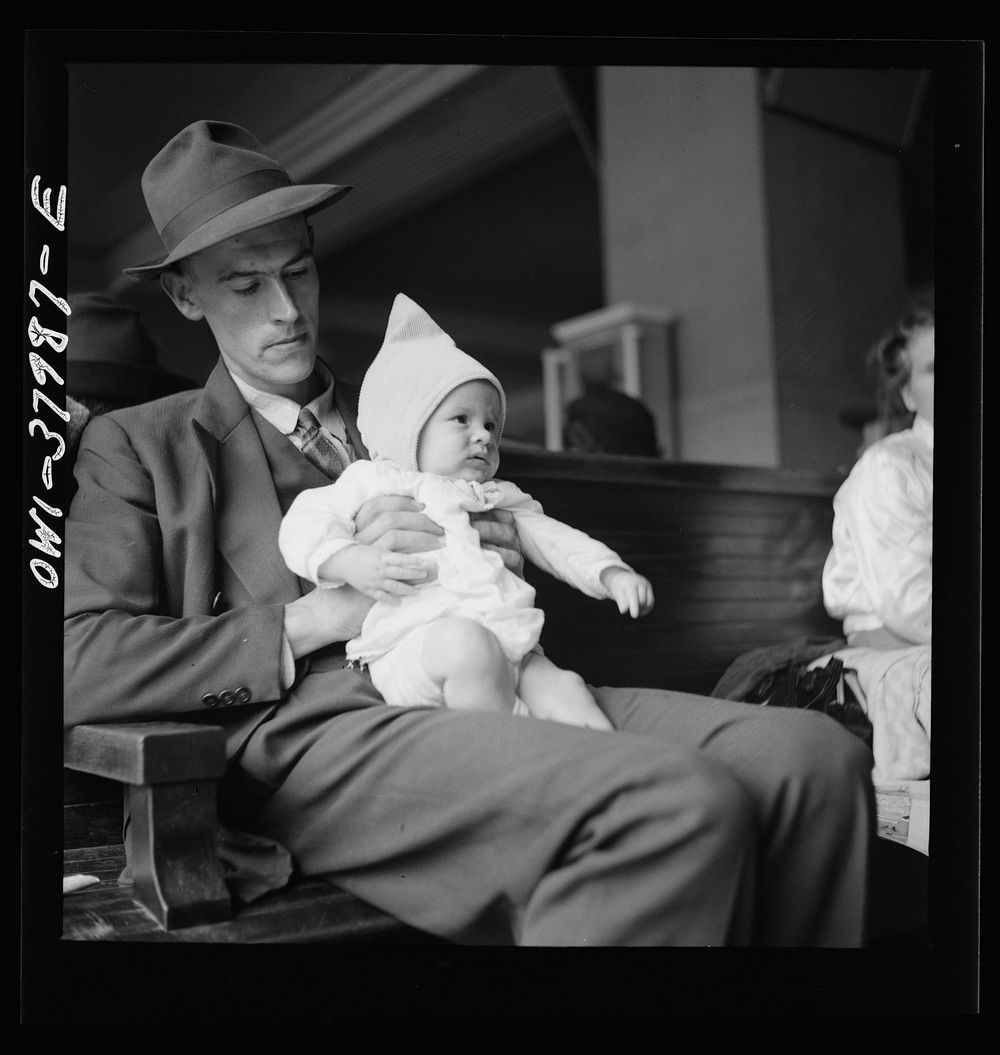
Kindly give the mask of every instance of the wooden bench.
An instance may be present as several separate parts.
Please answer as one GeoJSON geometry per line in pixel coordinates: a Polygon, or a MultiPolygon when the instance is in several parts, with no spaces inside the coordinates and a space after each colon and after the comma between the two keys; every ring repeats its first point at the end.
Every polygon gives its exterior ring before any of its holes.
{"type": "MultiPolygon", "coordinates": [[[[534,569],[526,569],[547,615],[543,644],[554,661],[580,672],[592,684],[648,686],[708,694],[733,658],[750,649],[804,636],[837,637],[841,628],[825,614],[819,576],[830,545],[833,495],[841,479],[832,474],[543,453],[505,453],[502,472],[541,501],[548,512],[605,541],[653,582],[657,601],[653,614],[639,621],[623,619],[612,605],[595,602],[534,569]]],[[[215,853],[215,783],[225,769],[221,731],[201,725],[150,723],[140,725],[80,726],[66,734],[65,874],[94,874],[99,885],[64,898],[64,939],[122,941],[400,943],[434,941],[320,880],[297,881],[246,906],[232,906],[215,853]],[[129,859],[132,886],[118,884],[126,860],[121,834],[123,784],[133,818],[129,859]]],[[[912,914],[895,924],[900,932],[912,930],[912,914]]],[[[918,912],[926,887],[923,893],[912,883],[918,912]]]]}

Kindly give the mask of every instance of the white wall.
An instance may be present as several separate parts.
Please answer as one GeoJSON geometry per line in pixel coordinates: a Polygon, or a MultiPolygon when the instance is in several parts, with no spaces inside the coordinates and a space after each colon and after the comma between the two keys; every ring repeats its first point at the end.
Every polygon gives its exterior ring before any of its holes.
{"type": "Polygon", "coordinates": [[[607,303],[632,301],[668,309],[677,314],[679,457],[684,460],[824,469],[849,466],[861,436],[840,422],[839,413],[872,404],[872,380],[863,367],[867,350],[905,305],[906,265],[898,152],[831,128],[779,114],[763,106],[757,70],[743,68],[604,67],[599,74],[603,243],[607,303]]]}
{"type": "Polygon", "coordinates": [[[607,302],[632,301],[664,308],[677,313],[679,456],[683,460],[778,466],[779,450],[762,145],[755,71],[749,69],[604,67],[599,71],[600,133],[603,191],[603,245],[607,302]]]}

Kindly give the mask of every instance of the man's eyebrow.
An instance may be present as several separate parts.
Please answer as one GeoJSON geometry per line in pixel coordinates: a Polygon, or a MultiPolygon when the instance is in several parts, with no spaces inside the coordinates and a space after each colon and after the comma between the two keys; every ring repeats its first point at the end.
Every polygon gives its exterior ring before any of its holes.
{"type": "MultiPolygon", "coordinates": [[[[261,270],[243,270],[233,269],[219,274],[216,279],[219,284],[235,280],[257,277],[265,272],[261,270]]],[[[282,265],[279,270],[284,270],[312,257],[312,250],[306,247],[282,265]]]]}

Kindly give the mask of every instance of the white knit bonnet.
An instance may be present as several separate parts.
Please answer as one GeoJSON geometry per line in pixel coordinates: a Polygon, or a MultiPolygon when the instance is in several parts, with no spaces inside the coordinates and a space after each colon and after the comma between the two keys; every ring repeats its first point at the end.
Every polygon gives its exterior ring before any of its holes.
{"type": "Polygon", "coordinates": [[[500,401],[500,415],[495,442],[500,440],[506,413],[505,393],[498,379],[475,359],[458,349],[453,341],[418,304],[400,292],[394,300],[382,346],[365,375],[359,394],[358,429],[371,458],[387,458],[404,470],[417,471],[417,449],[420,432],[436,408],[451,391],[470,380],[485,380],[496,388],[500,401]]]}

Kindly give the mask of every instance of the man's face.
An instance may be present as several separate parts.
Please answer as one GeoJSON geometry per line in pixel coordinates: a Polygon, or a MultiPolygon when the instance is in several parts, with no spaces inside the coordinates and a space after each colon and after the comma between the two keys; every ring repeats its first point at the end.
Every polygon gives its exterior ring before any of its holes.
{"type": "Polygon", "coordinates": [[[261,390],[298,399],[309,392],[316,354],[319,285],[307,225],[300,214],[243,233],[193,255],[182,262],[183,275],[164,282],[177,307],[190,319],[205,318],[227,365],[236,377],[261,390]]]}
{"type": "Polygon", "coordinates": [[[485,381],[470,381],[451,391],[433,412],[421,431],[418,446],[418,466],[420,470],[456,479],[483,482],[493,477],[499,465],[498,435],[500,408],[499,395],[493,385],[485,381]]]}

